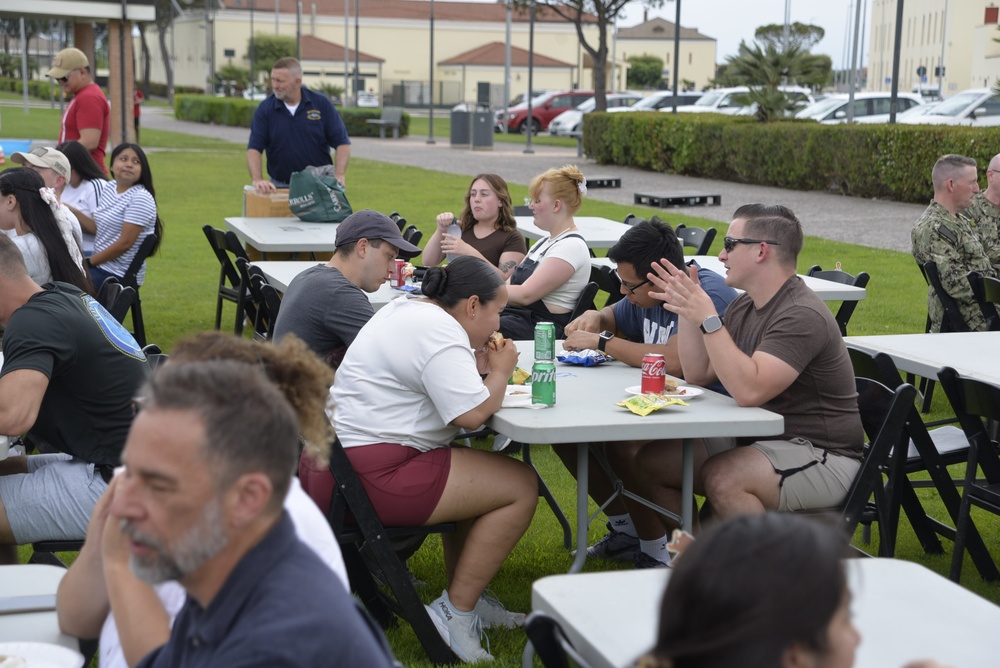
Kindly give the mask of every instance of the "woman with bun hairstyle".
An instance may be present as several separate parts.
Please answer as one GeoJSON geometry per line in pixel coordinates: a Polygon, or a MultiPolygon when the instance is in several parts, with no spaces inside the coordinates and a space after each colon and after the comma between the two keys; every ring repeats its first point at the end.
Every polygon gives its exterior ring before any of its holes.
{"type": "Polygon", "coordinates": [[[556,329],[556,338],[564,338],[564,329],[580,296],[590,279],[590,252],[584,239],[577,229],[573,217],[580,208],[586,189],[586,181],[576,166],[568,165],[558,169],[551,169],[533,179],[530,185],[531,207],[535,225],[550,234],[535,243],[508,280],[508,308],[501,319],[501,332],[507,337],[517,340],[532,339],[535,324],[542,321],[554,322],[556,329]]]}
{"type": "MultiPolygon", "coordinates": [[[[460,428],[476,429],[501,407],[508,379],[516,367],[518,353],[511,340],[495,351],[486,342],[499,325],[500,314],[507,302],[507,288],[495,269],[482,259],[465,256],[442,267],[429,267],[422,283],[423,299],[397,299],[380,309],[361,330],[337,371],[328,406],[336,433],[384,525],[411,526],[456,522],[459,530],[442,535],[448,588],[426,608],[443,638],[463,662],[492,658],[481,644],[482,627],[522,625],[525,615],[506,611],[495,598],[484,596],[484,591],[530,523],[537,503],[537,479],[531,468],[512,458],[452,444],[460,428]],[[401,346],[400,332],[418,333],[401,346]]],[[[302,483],[314,498],[323,481],[306,478],[302,483]]]]}
{"type": "Polygon", "coordinates": [[[465,195],[465,205],[459,217],[450,212],[438,214],[436,221],[437,225],[423,252],[424,263],[428,266],[438,265],[449,255],[480,257],[496,267],[499,274],[506,279],[526,254],[525,240],[517,230],[511,199],[507,184],[500,175],[485,173],[474,176],[465,195]],[[459,225],[462,231],[460,237],[447,234],[447,229],[453,221],[459,225]]]}
{"type": "MultiPolygon", "coordinates": [[[[101,191],[107,180],[104,170],[97,163],[87,149],[79,141],[71,140],[60,144],[55,148],[64,154],[70,163],[71,171],[70,177],[60,197],[61,202],[70,208],[79,220],[79,212],[92,219],[97,208],[101,191]]],[[[95,235],[84,231],[82,241],[83,251],[87,256],[93,252],[95,235]]]]}
{"type": "Polygon", "coordinates": [[[12,168],[0,173],[0,227],[14,242],[22,253],[30,276],[39,286],[55,281],[69,283],[94,296],[94,288],[88,276],[71,254],[68,243],[76,243],[71,236],[68,240],[60,231],[55,215],[59,203],[53,190],[46,187],[42,177],[35,171],[25,168],[12,168]]]}

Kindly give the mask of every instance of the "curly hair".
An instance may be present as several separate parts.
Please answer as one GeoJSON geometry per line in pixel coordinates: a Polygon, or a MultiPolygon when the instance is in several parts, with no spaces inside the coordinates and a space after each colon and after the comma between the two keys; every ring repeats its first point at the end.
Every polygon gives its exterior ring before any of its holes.
{"type": "Polygon", "coordinates": [[[265,374],[281,391],[295,412],[307,454],[319,461],[327,461],[333,431],[325,410],[327,398],[335,373],[300,339],[293,335],[287,335],[276,344],[258,342],[211,330],[178,341],[172,353],[170,361],[185,362],[216,360],[233,360],[259,366],[265,374]]]}

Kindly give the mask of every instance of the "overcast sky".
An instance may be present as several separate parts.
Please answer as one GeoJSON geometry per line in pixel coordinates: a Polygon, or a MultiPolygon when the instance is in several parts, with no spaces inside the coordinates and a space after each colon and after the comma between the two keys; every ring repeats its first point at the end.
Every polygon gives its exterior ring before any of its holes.
{"type": "MultiPolygon", "coordinates": [[[[726,56],[735,54],[741,40],[752,42],[755,28],[762,25],[784,23],[785,0],[681,0],[681,26],[689,28],[697,28],[701,33],[717,40],[717,62],[725,62],[726,56]]],[[[813,49],[813,53],[824,53],[832,58],[835,69],[840,69],[844,58],[845,36],[849,13],[852,24],[856,9],[852,0],[790,0],[791,21],[819,25],[825,29],[827,36],[813,49]]],[[[643,15],[643,4],[641,0],[632,0],[623,11],[620,27],[630,27],[641,23],[643,15]]],[[[658,16],[674,22],[676,10],[675,2],[666,2],[660,9],[650,10],[650,17],[658,16]]],[[[871,12],[871,0],[859,0],[862,4],[862,27],[867,28],[865,16],[871,12]]],[[[496,2],[496,0],[471,0],[479,2],[496,2]]],[[[862,56],[866,53],[861,49],[862,56]]]]}

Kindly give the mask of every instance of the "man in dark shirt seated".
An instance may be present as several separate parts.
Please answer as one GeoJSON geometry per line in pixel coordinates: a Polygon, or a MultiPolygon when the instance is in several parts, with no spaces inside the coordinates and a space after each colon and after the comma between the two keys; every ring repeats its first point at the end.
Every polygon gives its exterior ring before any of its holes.
{"type": "Polygon", "coordinates": [[[167,364],[148,382],[137,401],[140,409],[123,452],[124,476],[117,484],[108,519],[120,522],[129,547],[131,571],[150,584],[176,578],[186,590],[188,599],[177,617],[168,642],[139,661],[140,667],[277,666],[391,666],[391,661],[338,578],[312,550],[299,541],[283,503],[298,452],[298,430],[295,415],[281,393],[257,369],[236,361],[167,364]]]}
{"type": "Polygon", "coordinates": [[[144,356],[133,337],[90,296],[66,282],[38,285],[29,277],[21,252],[7,236],[0,234],[0,324],[4,325],[3,364],[0,373],[0,434],[11,436],[26,435],[29,445],[41,446],[53,454],[10,457],[0,463],[0,563],[18,563],[17,545],[44,540],[83,540],[91,512],[119,459],[133,415],[133,397],[149,371],[144,356]]]}

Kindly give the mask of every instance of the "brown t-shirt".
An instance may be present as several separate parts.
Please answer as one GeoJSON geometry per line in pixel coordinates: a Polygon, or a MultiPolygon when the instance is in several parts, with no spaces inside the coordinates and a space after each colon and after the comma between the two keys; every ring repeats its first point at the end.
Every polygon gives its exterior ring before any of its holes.
{"type": "Polygon", "coordinates": [[[738,348],[749,356],[758,350],[777,357],[800,373],[788,388],[761,407],[784,416],[785,430],[782,439],[805,438],[815,446],[857,459],[861,459],[864,436],[859,414],[853,368],[836,321],[823,301],[796,276],[791,278],[763,308],[756,309],[751,298],[743,293],[731,303],[725,315],[725,325],[738,348]]]}
{"type": "Polygon", "coordinates": [[[488,261],[495,266],[499,265],[501,255],[505,252],[514,252],[526,254],[527,250],[524,239],[516,229],[506,232],[497,229],[484,238],[477,238],[472,227],[462,232],[461,239],[476,249],[488,261]]]}

